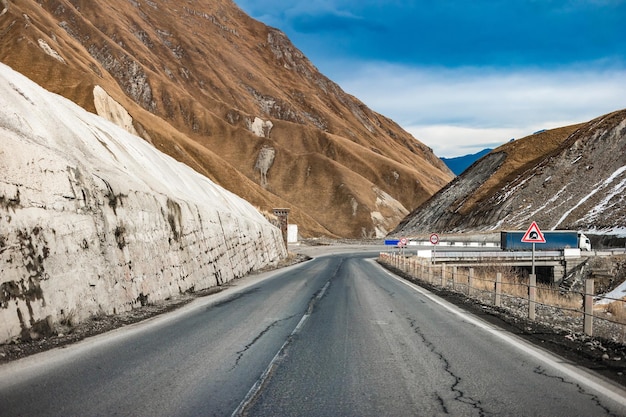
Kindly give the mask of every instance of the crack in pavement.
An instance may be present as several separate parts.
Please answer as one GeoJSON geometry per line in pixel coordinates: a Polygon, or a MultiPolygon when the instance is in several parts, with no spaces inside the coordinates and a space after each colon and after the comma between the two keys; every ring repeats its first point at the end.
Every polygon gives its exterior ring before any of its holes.
{"type": "Polygon", "coordinates": [[[287,320],[291,319],[296,316],[291,314],[291,316],[281,319],[276,320],[271,323],[264,329],[249,343],[241,350],[236,352],[237,357],[233,366],[231,370],[235,369],[244,355],[261,337],[267,333],[274,327],[280,323],[287,320]]]}
{"type": "MultiPolygon", "coordinates": [[[[343,263],[343,259],[337,266],[323,287],[314,294],[309,301],[306,311],[303,318],[297,326],[294,332],[300,329],[305,319],[312,314],[314,308],[317,303],[326,293],[331,281],[337,274],[343,263]]],[[[234,366],[230,369],[232,370],[237,367],[241,359],[245,353],[247,351],[265,334],[275,326],[281,322],[288,320],[296,316],[291,314],[291,316],[277,320],[271,323],[263,330],[248,344],[240,351],[236,352],[237,357],[234,366]]],[[[292,333],[287,339],[285,347],[289,344],[293,335],[292,333]]],[[[231,300],[226,300],[226,302],[233,301],[231,300]]]]}
{"type": "Polygon", "coordinates": [[[549,378],[554,379],[562,383],[569,385],[575,386],[580,394],[590,397],[592,402],[594,402],[597,406],[603,410],[607,416],[618,417],[618,415],[611,412],[610,409],[602,404],[599,397],[597,395],[587,392],[580,384],[565,380],[563,377],[555,375],[548,374],[547,370],[540,366],[538,366],[532,371],[536,374],[549,378]]]}
{"type": "MultiPolygon", "coordinates": [[[[439,360],[443,365],[443,370],[454,379],[454,383],[450,386],[450,390],[454,393],[454,401],[456,401],[470,406],[478,412],[480,416],[484,416],[491,415],[482,406],[480,401],[466,395],[466,393],[459,388],[462,378],[456,375],[451,369],[450,362],[446,359],[442,353],[437,351],[434,344],[427,340],[427,339],[414,319],[408,318],[411,328],[413,328],[416,335],[421,339],[424,344],[439,360]]],[[[451,414],[446,405],[443,397],[437,392],[437,398],[442,408],[443,413],[449,415],[451,414]]]]}
{"type": "Polygon", "coordinates": [[[308,306],[306,314],[309,315],[313,312],[313,309],[319,300],[325,295],[330,283],[337,275],[339,271],[342,267],[345,261],[342,259],[330,276],[323,287],[318,291],[314,295],[311,299],[308,306]]]}
{"type": "MultiPolygon", "coordinates": [[[[303,325],[313,312],[317,302],[325,296],[332,280],[337,274],[343,263],[343,259],[325,283],[323,287],[314,294],[309,301],[307,308],[300,321],[285,341],[259,379],[255,383],[241,402],[231,415],[231,417],[245,416],[248,415],[248,410],[260,396],[262,392],[266,387],[268,382],[276,371],[279,365],[286,357],[288,349],[293,342],[296,334],[300,331],[303,325]]],[[[276,323],[272,323],[264,332],[265,332],[276,323]]]]}

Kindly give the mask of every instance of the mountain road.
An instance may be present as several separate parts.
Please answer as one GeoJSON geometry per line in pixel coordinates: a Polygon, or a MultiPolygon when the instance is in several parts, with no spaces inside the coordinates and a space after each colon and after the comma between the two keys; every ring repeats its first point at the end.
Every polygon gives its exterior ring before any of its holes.
{"type": "Polygon", "coordinates": [[[111,416],[335,416],[427,416],[550,415],[577,416],[626,415],[626,395],[623,389],[455,307],[426,290],[390,274],[373,260],[377,253],[360,251],[316,256],[313,260],[279,270],[245,277],[218,294],[198,299],[179,310],[84,340],[79,343],[0,365],[0,416],[111,416]]]}

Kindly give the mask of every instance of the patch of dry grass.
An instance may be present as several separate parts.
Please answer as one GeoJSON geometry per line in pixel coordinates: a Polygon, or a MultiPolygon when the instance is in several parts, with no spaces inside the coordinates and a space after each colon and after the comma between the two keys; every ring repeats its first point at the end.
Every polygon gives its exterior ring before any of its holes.
{"type": "MultiPolygon", "coordinates": [[[[527,277],[521,277],[517,271],[512,267],[496,265],[487,265],[473,269],[471,288],[472,293],[475,291],[487,293],[495,293],[496,275],[501,274],[501,285],[502,294],[506,296],[527,299],[529,291],[529,283],[527,277]]],[[[567,309],[582,311],[583,303],[583,298],[582,294],[573,293],[561,294],[560,290],[550,285],[542,284],[537,284],[536,297],[536,303],[567,309]]],[[[454,286],[467,288],[470,277],[470,268],[457,268],[457,272],[454,280],[454,286]]],[[[433,269],[432,282],[436,284],[441,283],[441,270],[438,266],[433,269]]],[[[447,268],[445,278],[447,283],[451,283],[453,274],[451,268],[447,268]]]]}

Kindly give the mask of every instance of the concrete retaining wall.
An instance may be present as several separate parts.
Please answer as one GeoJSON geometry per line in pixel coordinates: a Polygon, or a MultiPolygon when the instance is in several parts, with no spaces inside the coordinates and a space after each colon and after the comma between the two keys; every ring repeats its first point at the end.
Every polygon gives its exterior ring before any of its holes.
{"type": "Polygon", "coordinates": [[[77,323],[97,314],[113,314],[192,290],[198,290],[221,284],[278,261],[286,255],[281,233],[249,204],[157,150],[146,142],[83,110],[68,101],[47,92],[0,64],[0,343],[16,338],[35,338],[50,332],[59,321],[77,323]]]}

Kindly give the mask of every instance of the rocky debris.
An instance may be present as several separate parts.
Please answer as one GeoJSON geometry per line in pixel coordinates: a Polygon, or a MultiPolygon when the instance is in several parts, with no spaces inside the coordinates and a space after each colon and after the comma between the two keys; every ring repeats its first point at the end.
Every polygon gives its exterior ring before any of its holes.
{"type": "Polygon", "coordinates": [[[594,288],[596,294],[604,294],[611,291],[621,284],[626,281],[626,255],[615,255],[608,257],[593,257],[589,258],[588,267],[585,272],[585,278],[590,278],[594,279],[594,288]]]}

